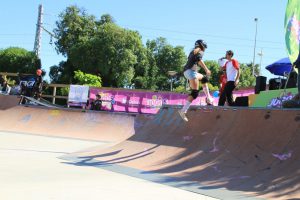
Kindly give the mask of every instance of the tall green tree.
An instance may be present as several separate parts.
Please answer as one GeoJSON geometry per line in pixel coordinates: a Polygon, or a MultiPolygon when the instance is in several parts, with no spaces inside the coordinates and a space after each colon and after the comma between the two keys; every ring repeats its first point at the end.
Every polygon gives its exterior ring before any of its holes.
{"type": "Polygon", "coordinates": [[[174,47],[167,43],[167,39],[161,37],[154,40],[148,41],[146,45],[148,49],[153,55],[153,59],[152,63],[155,68],[155,74],[156,72],[155,80],[151,80],[155,83],[157,89],[162,90],[170,90],[170,85],[171,77],[175,88],[185,83],[184,82],[181,75],[182,75],[183,67],[186,61],[186,56],[184,52],[184,48],[182,46],[178,46],[174,47]],[[174,71],[178,74],[173,78],[168,75],[168,71],[174,71]]]}
{"type": "Polygon", "coordinates": [[[55,65],[50,67],[49,78],[50,76],[51,83],[67,84],[71,84],[74,83],[74,71],[78,70],[77,69],[70,61],[69,58],[67,61],[62,61],[58,64],[60,65],[55,65]]]}
{"type": "Polygon", "coordinates": [[[32,51],[28,51],[25,49],[17,47],[11,47],[6,49],[0,50],[0,71],[2,72],[23,73],[35,73],[36,70],[39,65],[40,68],[40,64],[36,55],[32,51]]]}
{"type": "MultiPolygon", "coordinates": [[[[105,86],[120,87],[131,85],[135,72],[135,68],[137,68],[145,65],[146,61],[145,51],[141,39],[141,37],[137,32],[124,29],[115,24],[113,18],[108,14],[103,15],[98,22],[95,17],[87,14],[84,10],[74,6],[70,6],[65,11],[60,14],[60,18],[57,22],[57,27],[54,31],[57,38],[56,46],[58,51],[59,52],[68,57],[69,66],[74,66],[75,70],[81,70],[88,73],[99,75],[102,77],[104,87],[105,86]]],[[[59,68],[66,66],[64,65],[59,67],[57,66],[52,68],[52,80],[58,81],[59,79],[56,72],[61,71],[68,72],[59,68]]],[[[73,71],[69,71],[69,76],[73,77],[73,71]]]]}
{"type": "Polygon", "coordinates": [[[59,19],[56,23],[56,27],[54,30],[55,37],[59,39],[55,43],[57,51],[65,56],[68,56],[70,48],[74,46],[87,41],[96,34],[97,27],[96,18],[92,15],[88,15],[84,9],[81,9],[76,6],[69,6],[59,15],[59,19]]]}
{"type": "MultiPolygon", "coordinates": [[[[183,67],[187,59],[182,46],[173,46],[169,44],[166,39],[161,37],[154,40],[147,41],[146,46],[143,45],[141,36],[138,32],[122,28],[116,24],[112,16],[108,14],[102,15],[98,21],[94,15],[88,15],[84,9],[81,9],[76,6],[69,6],[59,16],[54,32],[57,39],[56,44],[57,51],[67,57],[67,61],[63,61],[57,66],[50,67],[50,77],[52,82],[61,83],[75,83],[74,72],[78,70],[101,77],[103,86],[110,87],[124,87],[133,86],[138,89],[166,90],[170,90],[171,79],[174,88],[179,88],[178,91],[185,87],[186,81],[182,75],[183,67]],[[172,78],[168,75],[168,71],[176,71],[177,75],[172,78]]],[[[219,73],[219,65],[214,61],[205,61],[206,65],[211,69],[212,75],[210,81],[210,89],[218,87],[219,73]]],[[[240,85],[243,87],[252,86],[255,80],[251,73],[250,68],[243,64],[240,85]]]]}
{"type": "Polygon", "coordinates": [[[134,67],[135,73],[132,81],[132,85],[137,89],[150,89],[155,90],[156,88],[154,78],[157,74],[156,66],[153,64],[152,59],[151,61],[152,55],[147,49],[143,47],[138,53],[137,51],[137,59],[138,57],[137,63],[134,67]]]}
{"type": "Polygon", "coordinates": [[[103,81],[103,86],[116,87],[122,87],[131,85],[135,73],[135,69],[138,64],[139,56],[144,49],[140,35],[134,31],[124,29],[112,23],[105,23],[99,27],[95,36],[88,41],[73,46],[70,50],[69,58],[76,67],[88,73],[95,74],[100,74],[103,81]]]}

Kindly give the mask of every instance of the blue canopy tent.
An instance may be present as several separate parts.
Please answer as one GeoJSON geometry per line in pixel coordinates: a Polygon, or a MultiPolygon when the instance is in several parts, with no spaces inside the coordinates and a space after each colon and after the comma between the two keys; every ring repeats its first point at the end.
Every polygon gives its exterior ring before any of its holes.
{"type": "Polygon", "coordinates": [[[284,58],[277,61],[272,64],[269,65],[265,68],[273,74],[275,75],[284,76],[286,74],[290,73],[292,69],[292,65],[289,58],[287,57],[288,58],[284,58]]]}

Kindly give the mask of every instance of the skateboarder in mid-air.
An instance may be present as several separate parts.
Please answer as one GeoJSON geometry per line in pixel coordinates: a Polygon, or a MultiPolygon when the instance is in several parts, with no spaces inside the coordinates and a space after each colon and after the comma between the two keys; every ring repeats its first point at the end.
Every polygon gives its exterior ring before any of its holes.
{"type": "Polygon", "coordinates": [[[206,101],[207,105],[212,105],[213,103],[213,99],[210,94],[209,92],[208,83],[208,79],[211,74],[211,71],[210,71],[202,60],[203,55],[205,50],[207,46],[206,42],[202,40],[197,40],[195,43],[194,49],[190,52],[187,63],[186,64],[184,68],[184,75],[186,79],[188,79],[191,90],[191,94],[188,97],[186,103],[183,107],[179,112],[180,116],[182,117],[184,121],[188,121],[186,114],[192,102],[198,97],[199,93],[199,81],[201,81],[204,93],[205,93],[206,97],[206,101]],[[199,73],[198,74],[198,70],[199,66],[203,68],[206,74],[207,75],[203,75],[199,73]]]}

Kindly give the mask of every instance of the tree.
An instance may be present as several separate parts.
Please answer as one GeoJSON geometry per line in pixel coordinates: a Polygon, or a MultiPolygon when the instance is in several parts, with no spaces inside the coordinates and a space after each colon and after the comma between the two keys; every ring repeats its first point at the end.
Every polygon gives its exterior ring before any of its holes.
{"type": "Polygon", "coordinates": [[[25,49],[17,47],[12,47],[2,50],[0,50],[0,71],[4,72],[21,73],[35,73],[38,62],[39,62],[37,56],[32,51],[28,51],[25,49]]]}
{"type": "Polygon", "coordinates": [[[168,44],[165,38],[160,37],[155,40],[147,41],[146,45],[148,50],[152,55],[150,58],[151,63],[154,68],[152,69],[156,76],[153,76],[154,80],[151,80],[152,84],[154,83],[157,89],[162,90],[170,90],[170,84],[171,78],[168,74],[168,71],[175,71],[179,74],[173,78],[174,88],[180,85],[184,84],[184,82],[181,75],[182,75],[183,67],[186,61],[186,56],[184,50],[182,46],[178,46],[174,47],[168,44]]]}
{"type": "MultiPolygon", "coordinates": [[[[205,63],[208,68],[211,72],[211,76],[209,80],[210,84],[214,86],[219,86],[219,80],[221,69],[217,62],[215,61],[208,60],[210,61],[205,61],[205,63]]],[[[205,75],[205,73],[203,69],[201,67],[201,73],[205,75]]]]}
{"type": "MultiPolygon", "coordinates": [[[[169,87],[167,71],[173,70],[178,72],[181,71],[186,58],[182,47],[173,47],[167,43],[165,38],[159,38],[155,41],[149,42],[150,46],[147,49],[142,43],[141,37],[138,32],[124,29],[115,24],[112,16],[108,14],[102,15],[98,22],[94,16],[88,15],[84,10],[75,6],[71,6],[59,15],[59,19],[56,23],[57,27],[54,31],[55,35],[58,39],[56,43],[57,51],[68,57],[68,61],[72,65],[67,65],[53,66],[51,72],[51,79],[56,82],[63,78],[69,72],[68,76],[73,77],[71,73],[75,70],[79,70],[92,74],[101,75],[104,86],[113,87],[126,87],[135,84],[135,88],[167,90],[169,87]],[[67,66],[73,66],[74,70],[63,70],[67,66]]],[[[175,80],[175,84],[180,85],[179,77],[175,80]]]]}
{"type": "Polygon", "coordinates": [[[54,30],[55,37],[59,39],[55,43],[57,51],[65,56],[68,56],[70,48],[74,46],[87,41],[95,35],[97,29],[96,18],[92,15],[88,15],[84,9],[81,9],[76,6],[71,6],[66,8],[66,10],[59,15],[59,19],[56,23],[56,27],[54,30]]]}
{"type": "MultiPolygon", "coordinates": [[[[160,37],[155,40],[151,40],[147,41],[146,46],[143,45],[141,36],[138,32],[122,28],[116,24],[112,16],[108,14],[102,15],[99,21],[95,16],[87,14],[84,9],[81,9],[75,6],[69,6],[59,15],[59,19],[56,23],[57,27],[54,30],[55,36],[59,39],[55,42],[57,51],[68,57],[67,61],[62,62],[57,66],[52,66],[50,70],[50,77],[53,82],[58,83],[75,83],[74,72],[78,70],[101,77],[103,86],[108,87],[127,87],[140,89],[163,90],[169,90],[171,78],[168,74],[168,71],[176,71],[177,75],[172,79],[173,87],[180,91],[184,88],[186,81],[183,76],[182,71],[187,59],[182,46],[173,46],[167,43],[165,38],[160,37]]],[[[212,73],[209,88],[216,89],[219,85],[219,65],[214,61],[204,61],[212,73]]],[[[244,87],[253,85],[255,78],[251,76],[251,71],[247,65],[241,65],[242,71],[240,85],[244,87]]]]}
{"type": "Polygon", "coordinates": [[[96,87],[100,87],[102,86],[101,82],[101,78],[97,76],[90,74],[86,74],[79,70],[74,72],[75,76],[74,74],[74,79],[76,80],[76,84],[82,85],[86,85],[96,87]]]}
{"type": "Polygon", "coordinates": [[[108,23],[115,23],[115,21],[112,16],[108,14],[104,14],[103,16],[102,14],[100,21],[96,23],[99,25],[102,25],[108,23]]]}
{"type": "Polygon", "coordinates": [[[112,17],[107,14],[102,16],[98,22],[95,17],[87,14],[84,10],[74,6],[70,6],[65,11],[60,14],[60,20],[56,22],[57,27],[54,31],[57,38],[56,47],[59,52],[68,57],[68,61],[74,70],[66,70],[62,69],[67,65],[53,66],[51,72],[52,80],[59,81],[60,77],[64,77],[57,73],[66,74],[69,72],[68,76],[73,77],[72,75],[73,71],[79,69],[88,73],[100,75],[102,76],[104,86],[121,87],[131,85],[135,72],[135,68],[139,62],[142,63],[142,61],[145,57],[139,52],[144,52],[141,37],[137,32],[124,29],[116,25],[112,17]]]}
{"type": "Polygon", "coordinates": [[[64,61],[60,62],[58,66],[56,65],[50,67],[50,69],[49,76],[52,83],[71,84],[74,82],[74,71],[78,70],[74,67],[74,65],[70,62],[69,58],[67,61],[64,61]]]}
{"type": "Polygon", "coordinates": [[[114,87],[123,87],[131,85],[135,73],[135,69],[138,64],[138,60],[143,60],[138,58],[144,50],[140,35],[137,32],[124,29],[112,23],[107,23],[98,28],[99,30],[94,37],[87,41],[73,46],[70,50],[69,58],[75,66],[82,70],[92,74],[100,74],[103,81],[103,86],[114,87]]]}
{"type": "MultiPolygon", "coordinates": [[[[251,86],[255,85],[256,78],[252,75],[252,64],[242,64],[240,65],[241,71],[240,82],[239,86],[242,87],[253,87],[251,86]]],[[[257,71],[257,66],[255,66],[255,67],[257,71]]]]}
{"type": "Polygon", "coordinates": [[[36,69],[41,69],[42,65],[41,60],[40,58],[37,58],[34,63],[35,70],[36,69]]]}

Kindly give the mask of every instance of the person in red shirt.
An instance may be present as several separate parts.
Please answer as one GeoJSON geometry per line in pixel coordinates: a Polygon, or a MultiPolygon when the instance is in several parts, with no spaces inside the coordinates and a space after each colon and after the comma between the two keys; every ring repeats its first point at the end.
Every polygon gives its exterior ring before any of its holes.
{"type": "Polygon", "coordinates": [[[224,90],[220,95],[218,106],[224,106],[226,101],[227,101],[228,105],[230,106],[234,106],[233,95],[233,90],[238,86],[240,75],[240,69],[239,64],[237,60],[232,58],[234,54],[233,51],[229,50],[226,53],[226,59],[228,60],[225,64],[223,68],[226,70],[227,81],[225,85],[224,90]]]}

